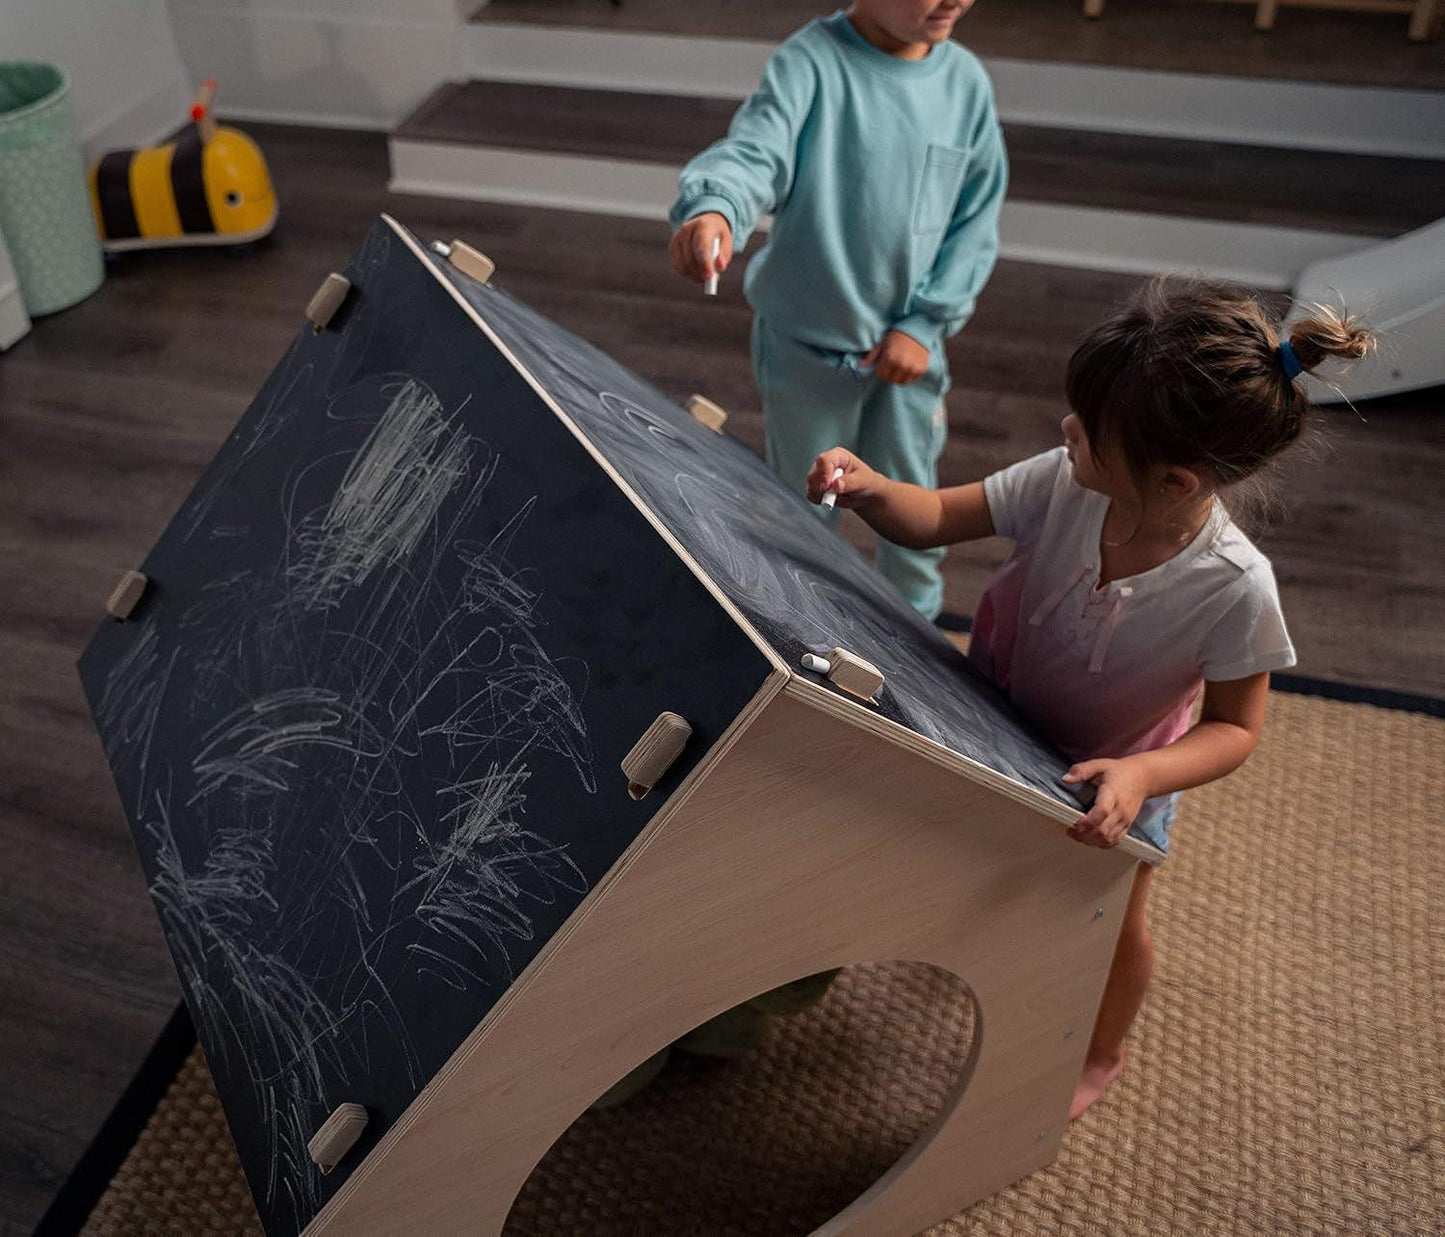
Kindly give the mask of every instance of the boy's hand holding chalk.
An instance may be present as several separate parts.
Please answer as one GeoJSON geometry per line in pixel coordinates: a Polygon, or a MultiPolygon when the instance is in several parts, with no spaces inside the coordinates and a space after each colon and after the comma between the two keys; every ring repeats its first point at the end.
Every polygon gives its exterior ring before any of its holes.
{"type": "Polygon", "coordinates": [[[669,256],[674,269],[686,279],[703,284],[707,294],[716,296],[719,276],[727,269],[732,257],[732,237],[730,227],[725,217],[718,212],[705,212],[685,222],[673,236],[669,246],[669,256]]]}

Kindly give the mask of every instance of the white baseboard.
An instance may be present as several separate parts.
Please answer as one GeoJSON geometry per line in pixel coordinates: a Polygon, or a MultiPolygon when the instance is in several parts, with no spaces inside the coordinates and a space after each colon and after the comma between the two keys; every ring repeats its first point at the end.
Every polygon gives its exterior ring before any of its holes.
{"type": "MultiPolygon", "coordinates": [[[[994,80],[1000,113],[1006,121],[1046,126],[1356,153],[1445,159],[1445,91],[1410,90],[1138,70],[997,58],[984,61],[994,80]]],[[[468,76],[475,78],[741,99],[753,90],[773,45],[759,40],[699,38],[488,21],[467,26],[465,61],[468,76]]]]}
{"type": "Polygon", "coordinates": [[[458,25],[486,5],[475,0],[166,0],[172,14],[203,14],[209,16],[237,16],[254,19],[304,20],[324,19],[346,24],[381,24],[395,26],[458,25]]]}
{"type": "Polygon", "coordinates": [[[281,108],[241,105],[218,108],[226,121],[269,123],[288,125],[304,125],[335,129],[377,132],[385,132],[390,126],[371,115],[320,112],[306,108],[281,108]]]}
{"type": "Polygon", "coordinates": [[[552,155],[527,151],[438,142],[411,141],[391,138],[391,191],[575,210],[638,218],[663,219],[676,193],[679,167],[628,160],[552,155]]]}
{"type": "MultiPolygon", "coordinates": [[[[1300,271],[1313,262],[1360,249],[1360,236],[1142,213],[1013,201],[1006,203],[1001,221],[1002,256],[1013,260],[1141,274],[1194,270],[1267,288],[1289,289],[1300,271]]],[[[392,138],[392,191],[663,220],[676,193],[679,168],[656,164],[392,138]]]]}

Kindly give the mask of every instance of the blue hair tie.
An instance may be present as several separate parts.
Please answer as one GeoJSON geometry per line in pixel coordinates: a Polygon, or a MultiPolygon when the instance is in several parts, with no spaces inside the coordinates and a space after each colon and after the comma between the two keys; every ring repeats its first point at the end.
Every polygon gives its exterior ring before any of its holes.
{"type": "Polygon", "coordinates": [[[1294,381],[1303,371],[1303,367],[1290,343],[1286,340],[1279,344],[1278,350],[1282,367],[1287,380],[1294,381]]]}

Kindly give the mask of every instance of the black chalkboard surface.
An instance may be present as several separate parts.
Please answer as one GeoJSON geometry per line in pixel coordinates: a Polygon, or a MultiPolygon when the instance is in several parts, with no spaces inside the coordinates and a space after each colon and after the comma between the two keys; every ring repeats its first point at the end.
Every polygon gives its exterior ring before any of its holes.
{"type": "Polygon", "coordinates": [[[794,494],[745,445],[700,426],[686,411],[592,346],[561,329],[493,285],[481,285],[438,260],[438,270],[448,277],[512,354],[576,423],[785,661],[802,675],[802,654],[842,647],[877,665],[886,678],[878,704],[884,716],[1061,802],[1079,803],[1056,783],[1069,764],[1026,725],[1006,699],[849,544],[827,528],[802,496],[794,494]]]}
{"type": "Polygon", "coordinates": [[[744,708],[770,671],[767,659],[387,223],[378,221],[346,271],[355,289],[328,331],[303,329],[142,568],[152,583],[132,618],[100,627],[80,669],[155,900],[263,1222],[273,1234],[301,1229],[639,833],[664,797],[744,708]],[[696,733],[656,795],[634,803],[618,764],[662,709],[683,713],[696,733]],[[339,1102],[364,1103],[372,1119],[360,1151],[322,1178],[305,1144],[339,1102]]]}

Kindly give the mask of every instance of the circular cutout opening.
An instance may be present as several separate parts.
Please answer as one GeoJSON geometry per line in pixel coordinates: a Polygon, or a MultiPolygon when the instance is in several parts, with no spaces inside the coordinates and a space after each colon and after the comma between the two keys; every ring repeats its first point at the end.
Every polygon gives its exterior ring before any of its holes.
{"type": "Polygon", "coordinates": [[[549,1237],[562,1231],[594,1234],[765,1233],[772,1237],[809,1233],[846,1207],[889,1169],[961,1095],[979,1031],[976,1003],[965,982],[946,970],[918,962],[893,961],[845,967],[822,998],[800,1013],[770,1018],[762,1041],[736,1059],[701,1056],[675,1045],[664,1066],[647,1085],[625,1104],[584,1113],[553,1145],[517,1195],[504,1231],[510,1237],[549,1237]]]}

